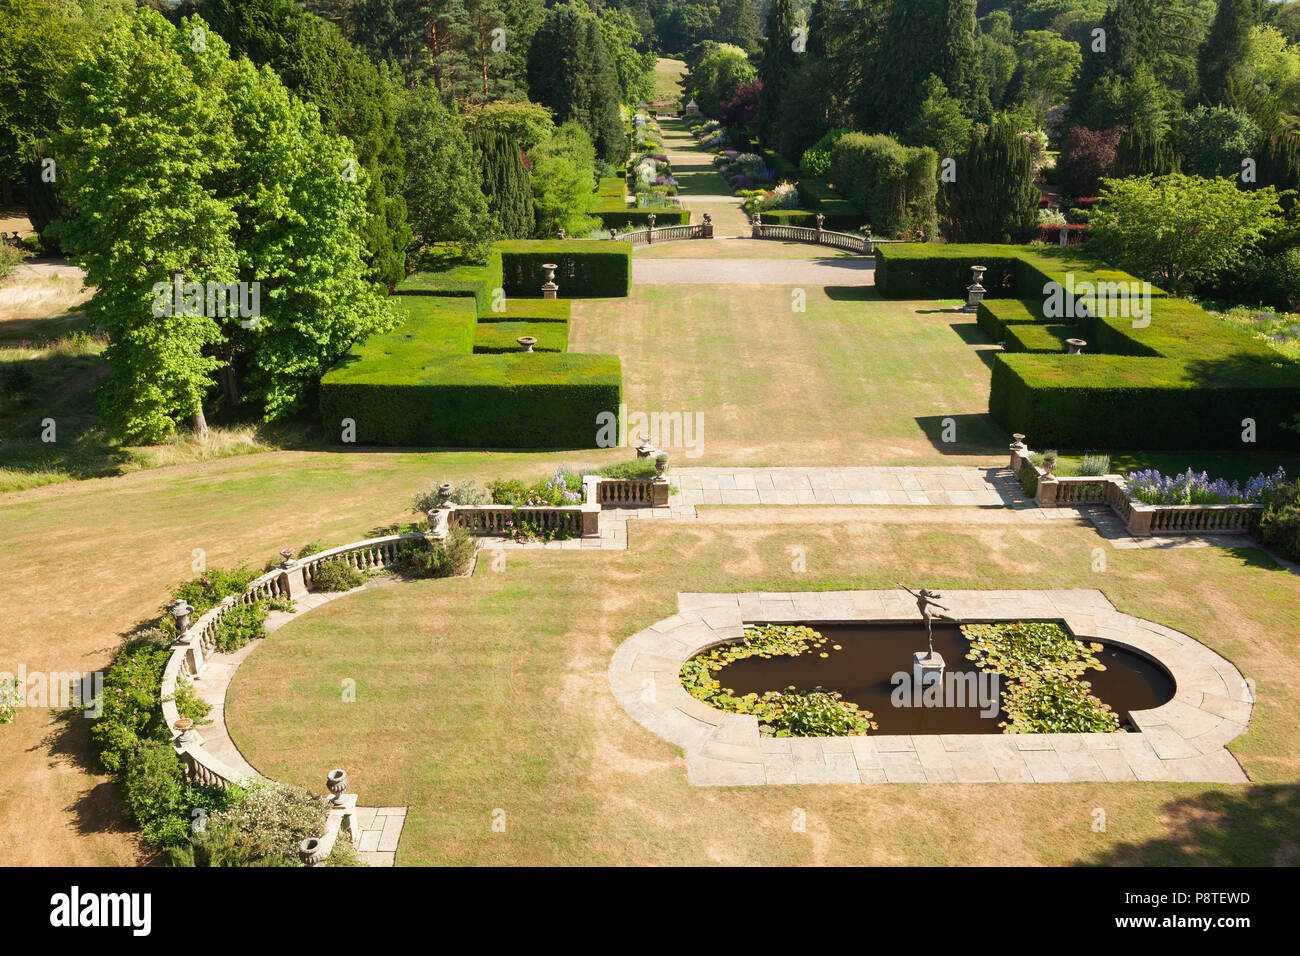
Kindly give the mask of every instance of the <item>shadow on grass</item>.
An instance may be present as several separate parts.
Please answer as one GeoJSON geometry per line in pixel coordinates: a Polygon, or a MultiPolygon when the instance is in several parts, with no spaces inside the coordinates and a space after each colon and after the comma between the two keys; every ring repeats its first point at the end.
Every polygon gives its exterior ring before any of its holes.
{"type": "Polygon", "coordinates": [[[1170,834],[1157,839],[1119,844],[1085,862],[1093,866],[1166,866],[1189,865],[1228,866],[1293,866],[1300,862],[1300,787],[1293,785],[1270,785],[1243,789],[1217,790],[1169,801],[1160,810],[1169,823],[1170,834]]]}
{"type": "Polygon", "coordinates": [[[827,285],[823,290],[828,299],[835,301],[882,301],[882,297],[876,288],[868,285],[850,286],[841,286],[827,285]]]}
{"type": "Polygon", "coordinates": [[[1009,441],[988,414],[960,414],[941,416],[919,416],[914,419],[937,452],[947,455],[1001,455],[1009,441]]]}

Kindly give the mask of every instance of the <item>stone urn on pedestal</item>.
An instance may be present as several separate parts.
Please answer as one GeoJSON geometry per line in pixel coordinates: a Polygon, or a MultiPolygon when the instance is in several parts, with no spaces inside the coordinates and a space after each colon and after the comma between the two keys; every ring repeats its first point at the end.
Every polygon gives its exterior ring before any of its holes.
{"type": "Polygon", "coordinates": [[[555,273],[558,268],[558,264],[550,263],[546,263],[541,266],[546,274],[546,279],[541,288],[543,298],[548,299],[556,299],[558,291],[558,286],[554,281],[555,273]]]}
{"type": "Polygon", "coordinates": [[[669,458],[668,454],[664,452],[660,452],[654,459],[657,478],[663,478],[665,474],[669,458]]]}
{"type": "Polygon", "coordinates": [[[967,288],[968,295],[966,304],[962,307],[961,311],[968,312],[975,312],[987,291],[982,284],[982,280],[988,268],[981,265],[971,266],[972,272],[972,284],[967,288]]]}
{"type": "Polygon", "coordinates": [[[338,768],[328,772],[326,780],[327,789],[332,793],[331,809],[341,809],[343,795],[349,783],[348,775],[344,769],[338,768]]]}
{"type": "Polygon", "coordinates": [[[1065,341],[1068,347],[1068,354],[1081,354],[1083,349],[1087,344],[1086,340],[1078,338],[1070,338],[1065,341]]]}
{"type": "Polygon", "coordinates": [[[522,336],[517,338],[517,343],[521,346],[520,351],[527,353],[532,353],[538,340],[533,336],[522,336]]]}

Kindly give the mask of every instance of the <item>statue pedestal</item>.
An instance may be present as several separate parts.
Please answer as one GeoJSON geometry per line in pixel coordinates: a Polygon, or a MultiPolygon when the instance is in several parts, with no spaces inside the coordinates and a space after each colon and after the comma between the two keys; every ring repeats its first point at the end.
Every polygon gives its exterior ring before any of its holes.
{"type": "Polygon", "coordinates": [[[933,683],[941,681],[945,666],[943,656],[936,652],[932,654],[927,651],[914,651],[913,676],[916,686],[923,688],[933,683]]]}

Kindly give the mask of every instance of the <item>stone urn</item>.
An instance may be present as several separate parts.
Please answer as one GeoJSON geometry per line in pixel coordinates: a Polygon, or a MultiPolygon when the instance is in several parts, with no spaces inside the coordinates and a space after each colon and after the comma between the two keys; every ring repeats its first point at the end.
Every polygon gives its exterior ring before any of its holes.
{"type": "Polygon", "coordinates": [[[533,336],[522,336],[517,338],[517,343],[521,346],[520,351],[527,353],[532,353],[537,342],[537,338],[533,336]]]}
{"type": "Polygon", "coordinates": [[[326,786],[333,796],[331,803],[334,808],[340,808],[342,797],[349,783],[348,775],[344,769],[338,768],[328,772],[326,780],[326,786]]]}
{"type": "Polygon", "coordinates": [[[1083,349],[1088,344],[1085,340],[1078,338],[1068,338],[1066,342],[1068,349],[1068,354],[1081,354],[1083,349]]]}
{"type": "Polygon", "coordinates": [[[190,616],[194,608],[182,599],[178,599],[170,606],[169,610],[173,617],[176,625],[178,640],[183,643],[187,642],[187,633],[190,621],[190,616]]]}
{"type": "Polygon", "coordinates": [[[182,717],[175,721],[172,726],[177,732],[176,742],[180,744],[188,744],[193,740],[191,732],[194,723],[191,719],[182,717]]]}
{"type": "Polygon", "coordinates": [[[665,473],[669,457],[666,453],[661,453],[654,458],[655,463],[656,475],[659,477],[663,477],[665,473]]]}
{"type": "Polygon", "coordinates": [[[558,291],[558,286],[554,281],[556,271],[559,267],[557,263],[544,263],[541,268],[545,271],[546,279],[541,288],[544,299],[556,299],[558,291]]]}
{"type": "Polygon", "coordinates": [[[966,304],[962,307],[962,311],[969,312],[975,312],[987,291],[982,284],[982,280],[988,268],[977,264],[976,266],[972,266],[972,284],[967,288],[968,295],[966,304]]]}
{"type": "Polygon", "coordinates": [[[305,866],[314,867],[321,866],[325,858],[323,851],[321,840],[315,837],[310,837],[301,841],[299,847],[300,858],[305,866]]]}
{"type": "Polygon", "coordinates": [[[1009,446],[1012,451],[1020,452],[1025,451],[1027,447],[1024,442],[1026,435],[1019,433],[1013,433],[1013,443],[1009,446]]]}

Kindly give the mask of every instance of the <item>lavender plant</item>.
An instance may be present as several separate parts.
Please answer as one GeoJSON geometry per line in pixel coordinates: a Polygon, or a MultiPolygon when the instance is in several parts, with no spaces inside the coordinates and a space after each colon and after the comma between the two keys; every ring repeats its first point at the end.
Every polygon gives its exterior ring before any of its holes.
{"type": "Polygon", "coordinates": [[[1249,479],[1243,488],[1238,481],[1229,482],[1223,478],[1209,480],[1207,472],[1195,473],[1189,468],[1186,472],[1175,475],[1163,475],[1155,469],[1133,472],[1127,476],[1127,489],[1130,499],[1154,505],[1265,503],[1286,479],[1285,470],[1280,467],[1271,475],[1259,474],[1249,479]]]}

